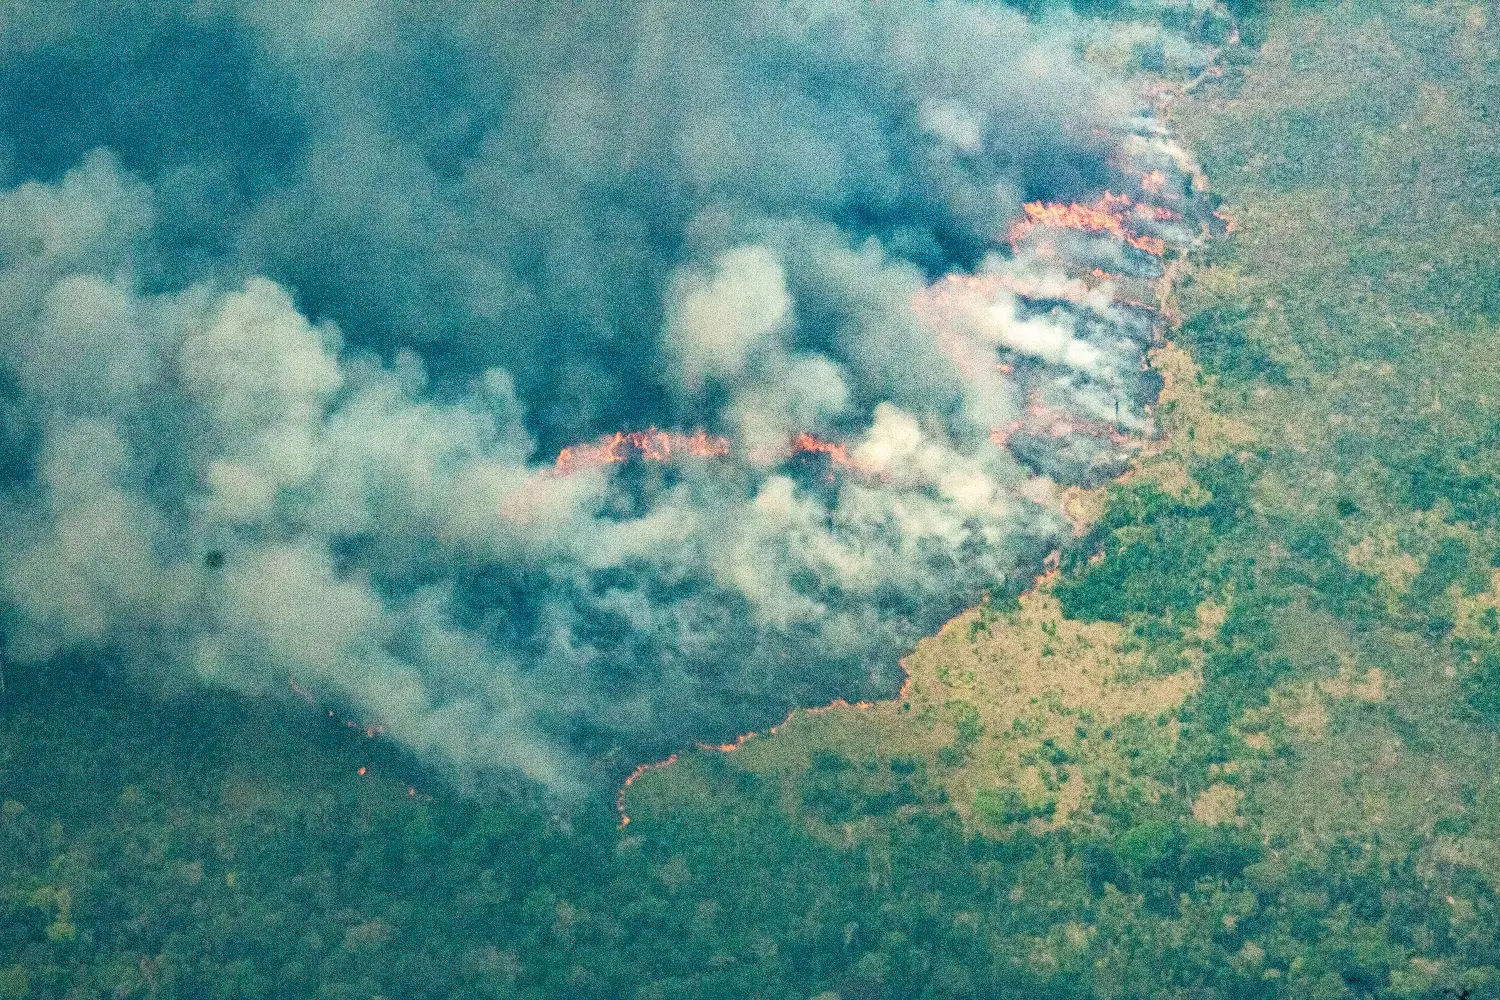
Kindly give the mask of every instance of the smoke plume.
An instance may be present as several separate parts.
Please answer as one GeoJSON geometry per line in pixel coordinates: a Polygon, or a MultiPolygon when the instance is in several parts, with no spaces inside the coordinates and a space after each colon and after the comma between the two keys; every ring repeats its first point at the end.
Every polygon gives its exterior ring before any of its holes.
{"type": "Polygon", "coordinates": [[[466,783],[517,774],[565,796],[699,738],[719,740],[809,702],[889,691],[903,649],[981,593],[1026,578],[1065,528],[1059,490],[1117,474],[1150,431],[1152,318],[1123,294],[1200,228],[1183,159],[1144,113],[1125,72],[1143,53],[1184,75],[1207,65],[1211,4],[1161,4],[1126,26],[959,2],[687,4],[657,0],[568,9],[544,3],[187,0],[117,13],[100,4],[0,4],[0,169],[0,628],[10,664],[45,664],[65,653],[118,656],[147,682],[214,685],[284,698],[292,686],[348,708],[466,783]]]}

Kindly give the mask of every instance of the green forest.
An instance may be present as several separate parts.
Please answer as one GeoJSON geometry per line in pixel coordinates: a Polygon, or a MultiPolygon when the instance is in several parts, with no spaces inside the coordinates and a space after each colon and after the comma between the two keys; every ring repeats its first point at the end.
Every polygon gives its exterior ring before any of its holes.
{"type": "Polygon", "coordinates": [[[1163,435],[1122,481],[1080,499],[1080,532],[1034,592],[993,595],[910,654],[908,686],[894,702],[802,713],[732,752],[693,749],[628,786],[623,827],[612,797],[573,811],[459,794],[393,744],[323,716],[203,691],[145,694],[97,658],[6,674],[0,722],[0,997],[507,998],[870,1000],[877,998],[1500,998],[1500,301],[1500,15],[1491,4],[1366,2],[1264,6],[1221,77],[1173,105],[1171,123],[1200,161],[1233,231],[1191,250],[1169,303],[1175,330],[1152,358],[1167,384],[1156,413],[1163,435]]]}

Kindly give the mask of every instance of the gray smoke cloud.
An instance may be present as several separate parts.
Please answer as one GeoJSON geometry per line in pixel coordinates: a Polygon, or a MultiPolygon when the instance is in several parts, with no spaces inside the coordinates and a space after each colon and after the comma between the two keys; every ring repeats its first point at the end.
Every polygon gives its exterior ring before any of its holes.
{"type": "MultiPolygon", "coordinates": [[[[551,4],[199,1],[118,14],[89,5],[0,4],[3,191],[0,203],[0,606],[6,659],[24,665],[79,651],[119,655],[144,678],[285,696],[292,685],[357,713],[467,783],[516,773],[566,796],[645,758],[772,721],[792,705],[889,691],[903,649],[982,592],[1027,576],[1064,529],[1059,487],[1114,475],[1149,428],[1151,319],[1077,268],[1150,276],[1159,264],[1105,234],[1003,239],[1025,200],[1088,198],[1156,167],[1189,205],[1181,162],[1111,67],[1148,42],[1189,73],[1212,57],[1208,46],[1141,21],[1124,30],[1060,14],[1037,23],[1006,7],[967,3],[750,3],[722,9],[655,0],[565,11],[551,4]],[[678,433],[671,458],[627,444],[604,456],[599,436],[651,427],[678,433]]],[[[1215,16],[1207,4],[1162,5],[1200,30],[1215,16]]],[[[1197,233],[1191,219],[1157,225],[1176,244],[1197,233]]]]}

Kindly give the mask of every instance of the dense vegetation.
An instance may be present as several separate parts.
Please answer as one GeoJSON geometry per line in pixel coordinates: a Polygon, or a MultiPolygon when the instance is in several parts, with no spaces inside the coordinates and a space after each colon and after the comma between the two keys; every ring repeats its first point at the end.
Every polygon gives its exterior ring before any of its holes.
{"type": "Polygon", "coordinates": [[[623,832],[609,802],[566,816],[455,795],[384,743],[330,720],[199,694],[147,700],[103,663],[58,663],[50,673],[8,677],[0,718],[0,997],[921,997],[1372,997],[1500,996],[1500,790],[1492,768],[1500,735],[1500,337],[1499,28],[1478,4],[1352,4],[1271,14],[1257,56],[1177,112],[1238,229],[1201,250],[1180,296],[1179,344],[1156,357],[1170,381],[1159,413],[1168,442],[1104,497],[1099,515],[1037,599],[981,606],[912,657],[912,687],[897,704],[805,716],[733,754],[696,753],[635,783],[623,832]]]}

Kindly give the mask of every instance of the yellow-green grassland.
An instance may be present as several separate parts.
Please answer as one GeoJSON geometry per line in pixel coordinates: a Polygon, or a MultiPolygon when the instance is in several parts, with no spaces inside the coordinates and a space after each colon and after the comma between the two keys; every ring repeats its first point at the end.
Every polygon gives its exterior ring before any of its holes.
{"type": "Polygon", "coordinates": [[[11,678],[0,719],[0,997],[571,997],[611,1000],[946,998],[1500,998],[1500,126],[1500,12],[1493,3],[1350,1],[1269,4],[1247,15],[1221,75],[1171,105],[1171,127],[1197,158],[1233,229],[1194,248],[1173,275],[1170,341],[1151,355],[1166,384],[1154,414],[1161,433],[1122,480],[1069,500],[1078,531],[1035,585],[966,610],[906,656],[907,685],[893,701],[803,711],[732,749],[690,749],[629,785],[623,830],[611,802],[574,813],[450,794],[400,750],[365,735],[227,696],[101,705],[82,670],[66,691],[11,678]]]}

